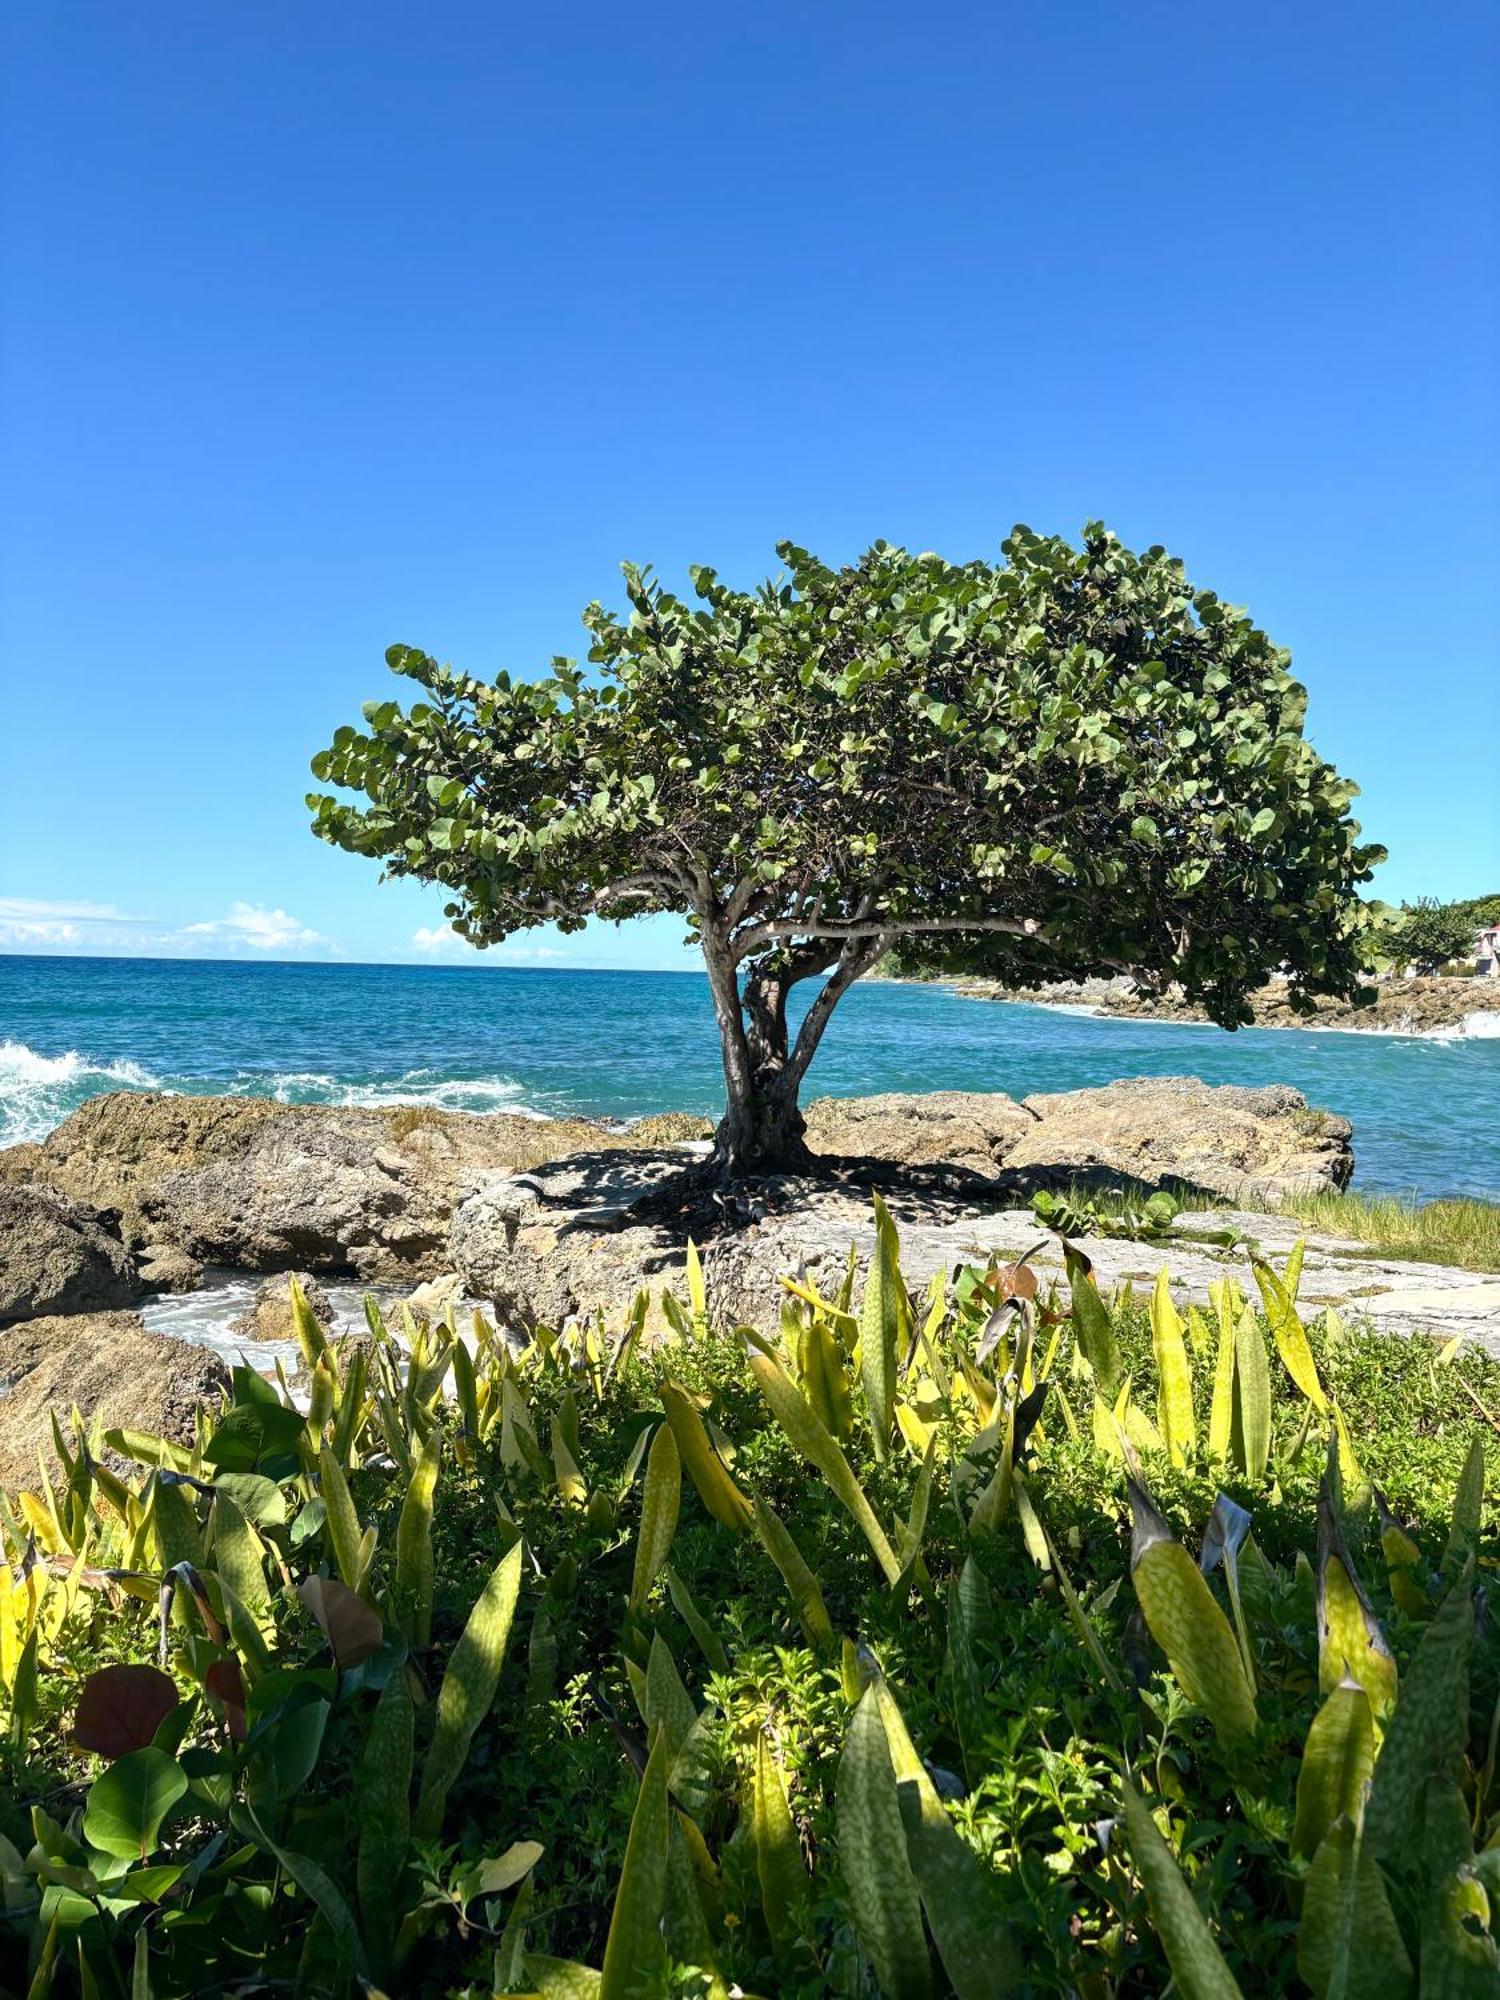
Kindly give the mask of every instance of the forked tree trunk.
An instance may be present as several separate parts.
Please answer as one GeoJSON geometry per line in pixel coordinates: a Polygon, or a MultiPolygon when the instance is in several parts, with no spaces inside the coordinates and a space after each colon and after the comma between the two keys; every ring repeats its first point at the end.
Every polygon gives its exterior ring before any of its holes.
{"type": "Polygon", "coordinates": [[[741,996],[735,965],[725,939],[705,923],[701,935],[722,1045],[727,1107],[714,1137],[713,1170],[723,1179],[816,1172],[817,1161],[805,1143],[805,1122],[797,1100],[801,1082],[833,1009],[843,992],[879,955],[881,940],[863,940],[855,948],[811,941],[754,966],[741,996]],[[835,968],[812,1005],[794,1044],[790,1048],[785,1007],[791,986],[830,969],[835,968]]]}

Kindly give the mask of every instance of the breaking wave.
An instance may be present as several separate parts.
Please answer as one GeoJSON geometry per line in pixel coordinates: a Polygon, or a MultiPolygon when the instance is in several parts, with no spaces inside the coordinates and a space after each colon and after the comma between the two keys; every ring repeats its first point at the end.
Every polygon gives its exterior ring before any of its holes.
{"type": "Polygon", "coordinates": [[[45,1056],[21,1042],[8,1039],[0,1043],[0,1146],[41,1138],[84,1099],[111,1088],[150,1089],[159,1087],[159,1080],[135,1061],[95,1062],[73,1050],[57,1056],[45,1056]]]}

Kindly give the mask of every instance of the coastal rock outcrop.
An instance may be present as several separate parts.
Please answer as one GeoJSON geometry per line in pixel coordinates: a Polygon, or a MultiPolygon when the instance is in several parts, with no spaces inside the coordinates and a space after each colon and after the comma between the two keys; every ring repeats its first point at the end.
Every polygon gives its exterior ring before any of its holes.
{"type": "Polygon", "coordinates": [[[806,1109],[807,1141],[816,1154],[847,1158],[869,1158],[906,1165],[950,1164],[989,1176],[1004,1168],[1011,1148],[1028,1133],[1034,1120],[1016,1100],[999,1092],[938,1091],[919,1095],[895,1093],[814,1100],[806,1109]]]}
{"type": "Polygon", "coordinates": [[[108,1312],[37,1318],[0,1332],[0,1486],[12,1491],[36,1481],[38,1449],[52,1454],[51,1418],[55,1414],[66,1432],[75,1404],[87,1423],[98,1417],[103,1427],[140,1428],[184,1444],[193,1441],[196,1410],[214,1402],[229,1380],[223,1364],[211,1351],[147,1330],[135,1312],[108,1312]]]}
{"type": "Polygon", "coordinates": [[[130,1254],[110,1229],[110,1216],[51,1187],[0,1184],[0,1325],[51,1314],[99,1311],[133,1304],[145,1290],[130,1254]]]}
{"type": "Polygon", "coordinates": [[[1227,1085],[1214,1087],[1190,1077],[1128,1079],[1099,1088],[1027,1097],[1022,1106],[1035,1120],[1005,1155],[1006,1170],[1044,1169],[1050,1174],[1104,1172],[1155,1185],[1175,1181],[1245,1205],[1272,1204],[1284,1195],[1344,1188],[1353,1172],[1352,1128],[1345,1118],[1310,1108],[1301,1092],[1282,1084],[1256,1089],[1227,1085]]]}
{"type": "Polygon", "coordinates": [[[286,1272],[267,1279],[259,1286],[251,1306],[231,1324],[231,1331],[249,1341],[267,1345],[295,1339],[289,1284],[294,1277],[298,1280],[314,1316],[325,1331],[332,1329],[336,1320],[333,1307],[321,1285],[308,1272],[286,1272]]]}
{"type": "Polygon", "coordinates": [[[126,1244],[174,1247],[203,1262],[263,1272],[298,1267],[371,1279],[418,1279],[442,1273],[450,1212],[482,1171],[515,1172],[570,1153],[625,1144],[625,1139],[587,1121],[454,1113],[418,1108],[374,1109],[284,1105],[262,1099],[117,1092],[89,1100],[42,1142],[0,1152],[0,1183],[43,1184],[118,1211],[126,1244]]]}

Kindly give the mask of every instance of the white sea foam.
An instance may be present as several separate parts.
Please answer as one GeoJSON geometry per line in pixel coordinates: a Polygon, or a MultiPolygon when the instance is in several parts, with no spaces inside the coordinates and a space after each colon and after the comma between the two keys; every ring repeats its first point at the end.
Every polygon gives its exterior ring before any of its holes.
{"type": "Polygon", "coordinates": [[[282,1103],[316,1103],[342,1108],[376,1108],[423,1107],[479,1113],[500,1112],[542,1120],[557,1114],[522,1101],[523,1086],[514,1079],[498,1076],[465,1079],[446,1077],[437,1071],[422,1068],[385,1081],[351,1082],[319,1071],[283,1072],[270,1075],[242,1072],[228,1088],[235,1095],[269,1096],[282,1103]]]}
{"type": "Polygon", "coordinates": [[[158,1088],[158,1079],[135,1061],[96,1062],[72,1050],[57,1056],[45,1056],[19,1041],[7,1039],[0,1043],[0,1146],[41,1138],[84,1098],[107,1086],[137,1089],[158,1088]]]}

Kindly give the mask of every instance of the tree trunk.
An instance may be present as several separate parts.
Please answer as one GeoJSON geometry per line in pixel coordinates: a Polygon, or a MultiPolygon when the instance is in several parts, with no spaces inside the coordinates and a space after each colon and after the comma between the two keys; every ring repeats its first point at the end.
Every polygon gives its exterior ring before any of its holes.
{"type": "Polygon", "coordinates": [[[878,958],[883,940],[870,938],[842,946],[813,940],[761,959],[750,972],[742,997],[728,939],[715,927],[704,923],[701,936],[722,1042],[727,1108],[714,1137],[713,1170],[723,1179],[816,1172],[818,1162],[805,1143],[805,1122],[797,1101],[800,1085],[834,1007],[850,984],[878,958]],[[834,968],[806,1016],[794,1046],[790,1048],[785,1006],[791,986],[834,968]]]}
{"type": "Polygon", "coordinates": [[[715,1135],[713,1159],[718,1172],[727,1179],[816,1172],[816,1160],[805,1144],[805,1121],[798,1104],[796,1083],[787,1083],[784,1073],[772,1082],[753,1079],[749,1091],[730,1098],[715,1135]]]}

